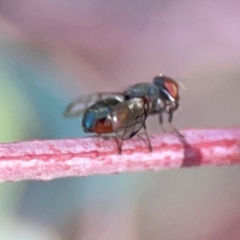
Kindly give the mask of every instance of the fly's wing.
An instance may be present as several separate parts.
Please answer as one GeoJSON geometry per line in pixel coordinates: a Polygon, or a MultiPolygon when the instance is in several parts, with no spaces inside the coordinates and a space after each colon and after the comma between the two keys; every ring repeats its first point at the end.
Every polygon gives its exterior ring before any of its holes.
{"type": "Polygon", "coordinates": [[[126,140],[131,138],[137,134],[141,129],[142,128],[147,116],[148,106],[144,101],[143,99],[139,98],[134,98],[127,101],[125,101],[120,103],[116,105],[111,113],[112,123],[113,121],[113,127],[114,131],[119,138],[123,140],[126,140]]]}
{"type": "Polygon", "coordinates": [[[97,102],[108,98],[112,98],[116,99],[120,101],[123,101],[124,97],[122,93],[117,92],[115,93],[96,93],[85,95],[83,95],[76,99],[71,102],[66,108],[64,112],[64,117],[69,118],[76,117],[82,114],[86,111],[86,109],[90,107],[97,102]]]}

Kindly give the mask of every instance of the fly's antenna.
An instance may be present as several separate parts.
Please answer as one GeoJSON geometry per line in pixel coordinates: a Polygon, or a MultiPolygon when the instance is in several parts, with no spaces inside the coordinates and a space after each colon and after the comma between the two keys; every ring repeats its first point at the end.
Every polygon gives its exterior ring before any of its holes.
{"type": "Polygon", "coordinates": [[[177,81],[178,85],[185,91],[186,91],[186,86],[181,82],[177,81]]]}

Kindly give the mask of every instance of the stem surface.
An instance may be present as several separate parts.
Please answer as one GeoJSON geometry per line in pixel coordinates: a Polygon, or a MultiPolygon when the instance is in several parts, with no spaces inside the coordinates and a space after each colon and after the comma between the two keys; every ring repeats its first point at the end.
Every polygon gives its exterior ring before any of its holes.
{"type": "Polygon", "coordinates": [[[200,130],[190,129],[180,131],[184,138],[174,134],[151,135],[150,138],[154,152],[150,152],[143,135],[138,136],[128,141],[124,141],[123,146],[122,154],[118,155],[118,150],[115,138],[101,138],[97,137],[77,139],[49,140],[38,140],[14,143],[0,144],[0,182],[17,181],[30,179],[39,180],[50,180],[55,178],[73,176],[86,176],[96,174],[108,174],[125,172],[144,171],[156,171],[168,168],[175,168],[210,165],[223,165],[240,163],[240,127],[235,128],[217,129],[204,129],[200,130]]]}

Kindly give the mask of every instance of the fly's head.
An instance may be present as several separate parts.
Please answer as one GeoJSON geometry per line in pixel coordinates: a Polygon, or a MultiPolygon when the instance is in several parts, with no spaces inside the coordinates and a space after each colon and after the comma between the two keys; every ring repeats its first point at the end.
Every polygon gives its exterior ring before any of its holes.
{"type": "Polygon", "coordinates": [[[180,102],[179,89],[179,85],[176,81],[169,77],[168,77],[161,74],[160,75],[155,77],[153,81],[154,85],[155,85],[158,87],[159,91],[159,99],[163,101],[163,103],[168,111],[174,111],[178,109],[180,102]]]}

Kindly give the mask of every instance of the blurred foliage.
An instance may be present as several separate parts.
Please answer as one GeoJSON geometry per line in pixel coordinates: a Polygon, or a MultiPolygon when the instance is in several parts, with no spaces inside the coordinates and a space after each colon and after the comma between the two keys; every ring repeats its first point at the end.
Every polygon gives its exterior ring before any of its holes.
{"type": "Polygon", "coordinates": [[[2,64],[0,62],[0,89],[2,89],[0,96],[1,119],[0,130],[0,142],[19,141],[25,139],[30,135],[29,129],[29,123],[28,118],[32,118],[31,119],[36,129],[38,126],[38,119],[37,114],[34,107],[29,99],[27,94],[23,91],[19,91],[18,84],[12,80],[10,76],[1,68],[2,64]],[[19,117],[21,116],[25,116],[25,118],[19,117]]]}
{"type": "Polygon", "coordinates": [[[24,187],[26,186],[22,183],[2,183],[0,186],[0,221],[4,221],[6,218],[7,217],[12,214],[16,211],[16,207],[18,204],[21,197],[24,192],[24,187]]]}

